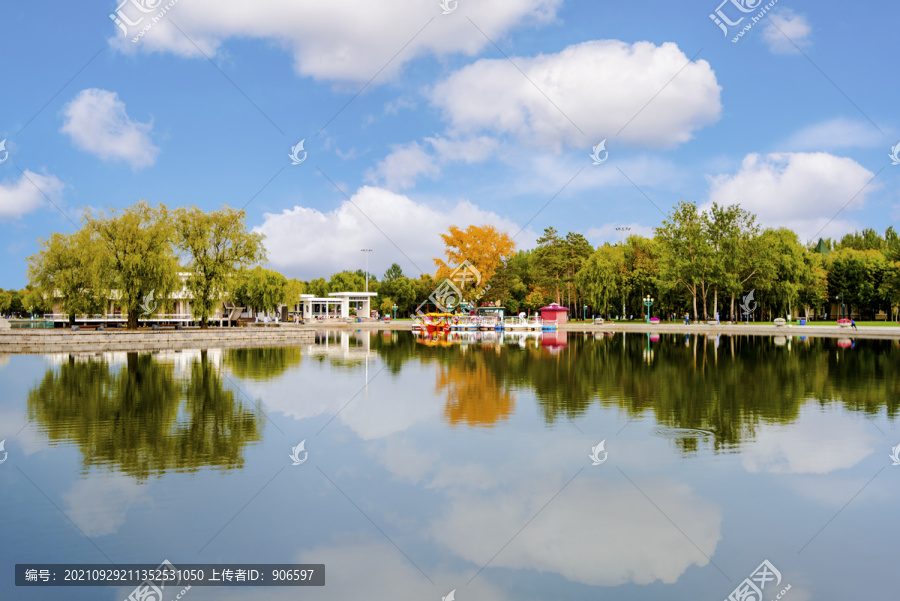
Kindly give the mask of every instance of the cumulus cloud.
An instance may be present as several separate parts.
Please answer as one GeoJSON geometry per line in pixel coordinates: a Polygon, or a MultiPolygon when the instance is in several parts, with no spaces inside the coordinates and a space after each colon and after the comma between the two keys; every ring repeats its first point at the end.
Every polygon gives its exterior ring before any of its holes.
{"type": "Polygon", "coordinates": [[[872,148],[884,145],[884,135],[868,122],[843,118],[836,118],[808,126],[800,130],[787,139],[781,146],[788,150],[799,151],[828,151],[843,148],[872,148]]]}
{"type": "Polygon", "coordinates": [[[742,453],[742,462],[747,471],[794,474],[826,474],[836,470],[851,468],[876,451],[877,437],[871,433],[866,423],[849,419],[846,410],[823,410],[811,405],[803,410],[799,419],[794,423],[782,426],[771,426],[759,430],[752,444],[748,445],[742,453]]]}
{"type": "Polygon", "coordinates": [[[761,225],[772,227],[788,227],[797,232],[802,241],[820,235],[833,237],[854,229],[855,223],[846,220],[846,212],[862,205],[873,186],[865,186],[875,175],[851,159],[820,152],[816,153],[774,153],[763,156],[755,153],[745,156],[739,171],[732,175],[709,176],[710,188],[709,200],[724,205],[738,204],[757,215],[761,225]],[[830,221],[843,209],[841,216],[830,221]]]}
{"type": "MultiPolygon", "coordinates": [[[[575,480],[532,522],[496,558],[491,556],[547,502],[547,491],[534,491],[533,484],[488,495],[468,493],[453,496],[447,511],[434,525],[434,538],[465,559],[479,566],[491,562],[492,566],[557,573],[571,581],[597,586],[614,586],[626,583],[649,584],[653,582],[674,583],[691,565],[704,566],[710,561],[701,553],[630,485],[581,477],[575,480]]],[[[650,499],[665,499],[665,514],[684,531],[706,555],[712,555],[721,537],[721,512],[717,506],[694,495],[688,486],[664,479],[640,483],[650,499]]]]}
{"type": "Polygon", "coordinates": [[[152,122],[144,123],[132,120],[126,112],[125,104],[119,98],[116,92],[92,88],[81,91],[64,109],[65,122],[60,131],[69,135],[76,147],[92,154],[105,161],[124,161],[136,170],[154,164],[160,149],[151,142],[152,122]]]}
{"type": "Polygon", "coordinates": [[[126,476],[116,475],[112,476],[99,476],[77,481],[70,490],[62,495],[67,507],[66,514],[79,529],[90,537],[96,537],[114,534],[125,521],[128,511],[133,504],[143,498],[146,486],[142,487],[126,476]]]}
{"type": "MultiPolygon", "coordinates": [[[[373,248],[369,261],[370,271],[380,274],[393,263],[399,263],[408,276],[417,277],[421,272],[434,273],[433,258],[443,256],[444,248],[438,233],[444,232],[452,225],[494,225],[499,230],[514,235],[520,230],[517,224],[492,212],[486,211],[466,200],[460,200],[454,205],[434,207],[381,188],[365,186],[361,188],[347,201],[334,210],[326,213],[313,208],[298,206],[278,214],[265,214],[263,224],[253,229],[266,235],[265,244],[274,267],[293,276],[311,278],[343,270],[351,266],[362,265],[361,248],[373,248]]],[[[526,229],[515,239],[520,248],[529,248],[537,237],[533,231],[526,229]]]]}
{"type": "Polygon", "coordinates": [[[56,177],[52,175],[36,173],[26,169],[16,181],[3,180],[0,184],[0,219],[14,219],[26,214],[42,206],[45,202],[45,195],[55,202],[61,197],[65,185],[56,177]]]}
{"type": "MultiPolygon", "coordinates": [[[[122,31],[117,28],[109,43],[124,52],[159,51],[199,57],[195,44],[208,56],[214,56],[226,40],[232,38],[270,39],[292,53],[298,74],[333,80],[367,81],[382,69],[380,80],[397,73],[406,62],[427,54],[440,56],[452,53],[473,55],[489,44],[488,39],[500,39],[516,26],[551,22],[563,0],[495,0],[489,3],[460,2],[456,11],[449,15],[442,15],[438,2],[410,2],[406,0],[387,0],[374,4],[369,0],[345,0],[341,2],[297,2],[293,0],[261,0],[251,3],[193,0],[178,3],[136,43],[132,42],[137,32],[150,23],[154,13],[144,14],[130,4],[122,8],[124,16],[137,24],[122,31]],[[177,20],[177,29],[167,22],[169,18],[177,20]]],[[[160,5],[159,0],[147,0],[144,5],[160,5]]]]}
{"type": "Polygon", "coordinates": [[[365,178],[371,183],[381,183],[390,190],[396,190],[413,187],[420,176],[432,177],[439,175],[441,165],[448,162],[463,162],[471,164],[482,161],[493,154],[498,146],[498,140],[488,137],[480,136],[464,139],[457,139],[438,136],[425,138],[425,142],[429,145],[430,149],[416,142],[404,145],[395,146],[390,154],[377,164],[375,169],[368,172],[365,178]]]}
{"type": "Polygon", "coordinates": [[[557,148],[567,145],[588,147],[605,138],[614,138],[620,143],[655,148],[669,147],[688,141],[697,130],[718,120],[721,112],[720,87],[709,64],[703,60],[691,61],[673,42],[657,46],[649,42],[627,43],[615,40],[588,41],[568,47],[559,53],[512,59],[525,75],[506,59],[483,59],[463,68],[436,85],[430,93],[432,103],[443,111],[454,129],[468,132],[482,130],[512,135],[536,145],[557,148]]]}
{"type": "Polygon", "coordinates": [[[812,33],[812,29],[806,18],[789,9],[783,9],[769,15],[769,21],[763,33],[763,39],[773,53],[780,54],[798,53],[798,47],[803,48],[810,45],[809,37],[812,33]]]}

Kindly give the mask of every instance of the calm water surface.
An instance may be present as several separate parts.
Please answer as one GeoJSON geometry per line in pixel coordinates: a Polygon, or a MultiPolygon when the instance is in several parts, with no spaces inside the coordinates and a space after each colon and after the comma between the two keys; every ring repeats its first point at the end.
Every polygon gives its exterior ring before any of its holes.
{"type": "Polygon", "coordinates": [[[0,467],[0,599],[120,601],[132,587],[16,589],[11,580],[15,563],[325,563],[328,584],[319,588],[192,588],[182,599],[439,600],[453,590],[458,601],[725,599],[766,560],[780,573],[780,582],[765,580],[762,598],[791,600],[896,598],[900,466],[892,466],[892,447],[899,445],[900,351],[896,342],[668,335],[485,335],[433,341],[398,332],[337,332],[304,347],[84,355],[0,355],[0,435],[8,455],[0,467]],[[308,461],[292,466],[291,449],[304,440],[308,461]]]}

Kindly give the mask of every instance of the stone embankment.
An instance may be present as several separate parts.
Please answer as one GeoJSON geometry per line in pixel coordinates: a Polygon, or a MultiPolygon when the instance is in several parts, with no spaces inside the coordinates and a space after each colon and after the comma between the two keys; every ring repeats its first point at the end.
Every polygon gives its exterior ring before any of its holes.
{"type": "Polygon", "coordinates": [[[205,330],[196,329],[182,330],[94,330],[72,331],[68,329],[46,329],[42,330],[20,329],[0,330],[0,353],[46,353],[69,352],[136,351],[152,350],[226,348],[257,346],[278,346],[308,344],[315,340],[315,328],[288,326],[282,327],[213,328],[205,330]]]}

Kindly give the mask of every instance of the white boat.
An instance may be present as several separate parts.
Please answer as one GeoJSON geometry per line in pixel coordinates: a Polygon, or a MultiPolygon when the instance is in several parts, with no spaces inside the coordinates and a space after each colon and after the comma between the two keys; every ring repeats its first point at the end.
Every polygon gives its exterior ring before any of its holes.
{"type": "Polygon", "coordinates": [[[501,322],[498,316],[489,314],[482,317],[480,322],[478,325],[478,331],[494,331],[500,328],[501,322]]]}
{"type": "Polygon", "coordinates": [[[519,331],[525,331],[530,329],[525,312],[518,314],[518,316],[508,317],[504,320],[503,328],[506,330],[519,331]]]}
{"type": "Polygon", "coordinates": [[[540,331],[542,330],[543,322],[542,318],[538,314],[527,319],[526,323],[529,330],[535,330],[540,331]]]}

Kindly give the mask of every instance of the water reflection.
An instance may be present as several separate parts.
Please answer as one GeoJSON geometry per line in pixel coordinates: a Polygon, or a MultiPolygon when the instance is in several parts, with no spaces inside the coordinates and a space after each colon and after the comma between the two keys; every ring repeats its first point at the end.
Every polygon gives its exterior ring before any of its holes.
{"type": "Polygon", "coordinates": [[[243,451],[247,444],[260,440],[264,418],[244,407],[231,390],[225,388],[214,361],[202,350],[191,361],[183,361],[190,353],[180,353],[158,358],[152,354],[122,353],[109,357],[69,358],[46,372],[42,381],[27,396],[28,417],[52,443],[75,444],[82,452],[82,471],[87,472],[91,466],[103,466],[118,470],[139,480],[168,471],[192,471],[201,467],[238,468],[243,465],[243,451]],[[186,374],[176,375],[176,366],[187,366],[186,374]],[[120,366],[115,364],[119,354],[124,360],[120,366]]]}
{"type": "MultiPolygon", "coordinates": [[[[900,372],[893,368],[900,357],[896,342],[872,340],[861,346],[828,338],[730,336],[687,334],[624,335],[601,332],[584,335],[561,331],[533,338],[492,332],[453,333],[436,339],[425,336],[399,338],[373,338],[372,349],[397,372],[406,361],[441,364],[440,386],[448,395],[447,421],[482,425],[491,418],[504,419],[502,390],[532,389],[547,424],[583,416],[592,405],[619,406],[632,418],[651,417],[668,428],[711,431],[715,449],[728,449],[754,437],[759,426],[766,422],[787,424],[797,420],[801,405],[812,399],[822,402],[837,401],[851,409],[873,415],[885,410],[894,419],[900,407],[900,372]],[[459,360],[475,348],[491,348],[493,352],[480,352],[478,361],[459,360]],[[468,421],[463,415],[480,416],[468,421]]],[[[684,452],[693,452],[699,447],[696,436],[673,437],[684,452]]]]}

